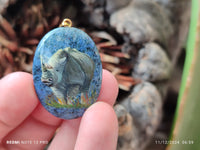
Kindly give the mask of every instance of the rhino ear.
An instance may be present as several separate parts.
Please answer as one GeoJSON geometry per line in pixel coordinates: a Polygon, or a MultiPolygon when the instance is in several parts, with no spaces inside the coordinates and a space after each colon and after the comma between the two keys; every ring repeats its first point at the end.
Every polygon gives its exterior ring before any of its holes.
{"type": "Polygon", "coordinates": [[[48,69],[53,69],[53,67],[47,63],[44,63],[43,59],[44,58],[40,57],[41,63],[41,67],[43,71],[44,71],[48,69]]]}
{"type": "Polygon", "coordinates": [[[64,58],[59,59],[59,64],[61,64],[61,65],[65,63],[66,59],[66,57],[62,57],[64,58]]]}
{"type": "Polygon", "coordinates": [[[65,49],[64,47],[64,51],[68,52],[70,49],[70,47],[66,47],[65,49]]]}

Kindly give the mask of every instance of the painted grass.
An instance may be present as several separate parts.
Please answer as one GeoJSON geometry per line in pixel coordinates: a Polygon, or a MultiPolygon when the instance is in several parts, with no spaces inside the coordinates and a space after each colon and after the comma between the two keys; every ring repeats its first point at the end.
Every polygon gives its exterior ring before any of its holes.
{"type": "Polygon", "coordinates": [[[87,108],[93,103],[96,96],[96,91],[93,90],[91,96],[92,97],[85,98],[82,93],[81,99],[77,98],[74,99],[70,97],[68,98],[73,101],[73,104],[59,104],[55,98],[51,96],[52,97],[47,97],[45,102],[46,104],[46,105],[57,108],[87,108]]]}

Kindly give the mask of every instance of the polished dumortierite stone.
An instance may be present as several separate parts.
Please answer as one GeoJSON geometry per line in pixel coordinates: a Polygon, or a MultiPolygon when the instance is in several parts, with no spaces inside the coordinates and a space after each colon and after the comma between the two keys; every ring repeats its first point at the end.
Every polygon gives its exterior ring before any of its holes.
{"type": "Polygon", "coordinates": [[[92,104],[96,101],[100,91],[101,86],[102,74],[102,67],[99,54],[94,42],[92,40],[85,32],[76,28],[70,27],[59,27],[49,32],[43,37],[38,46],[35,53],[33,64],[33,72],[34,86],[38,97],[41,103],[45,108],[49,112],[57,117],[65,119],[71,119],[76,118],[82,116],[85,110],[92,104]]]}

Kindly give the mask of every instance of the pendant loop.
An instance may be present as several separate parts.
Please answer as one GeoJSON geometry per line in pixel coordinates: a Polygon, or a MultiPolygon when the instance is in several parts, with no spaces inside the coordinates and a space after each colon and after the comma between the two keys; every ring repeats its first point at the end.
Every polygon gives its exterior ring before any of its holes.
{"type": "Polygon", "coordinates": [[[72,21],[70,19],[66,18],[66,20],[65,18],[59,26],[60,27],[71,27],[72,25],[72,21]]]}

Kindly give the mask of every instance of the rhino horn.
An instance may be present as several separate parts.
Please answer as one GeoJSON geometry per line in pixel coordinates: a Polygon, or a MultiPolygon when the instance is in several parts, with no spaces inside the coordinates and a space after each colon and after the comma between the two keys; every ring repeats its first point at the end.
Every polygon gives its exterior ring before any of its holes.
{"type": "Polygon", "coordinates": [[[45,65],[44,63],[45,68],[49,69],[53,69],[54,68],[50,65],[46,63],[45,65]]]}

